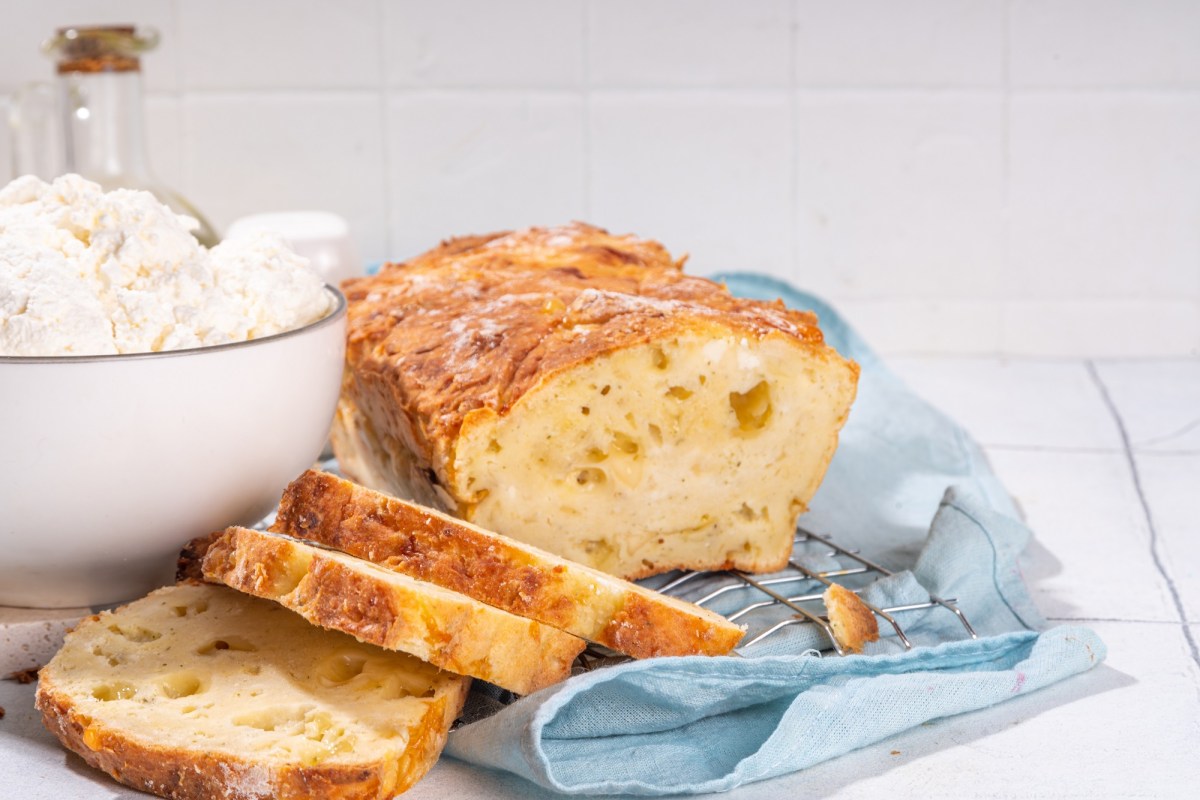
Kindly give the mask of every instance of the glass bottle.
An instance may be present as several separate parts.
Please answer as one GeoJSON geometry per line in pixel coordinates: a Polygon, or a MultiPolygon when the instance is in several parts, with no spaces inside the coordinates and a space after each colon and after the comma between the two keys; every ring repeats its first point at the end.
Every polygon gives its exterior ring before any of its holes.
{"type": "Polygon", "coordinates": [[[178,213],[194,218],[199,226],[192,231],[201,243],[211,247],[219,241],[214,228],[190,202],[156,178],[150,165],[145,142],[140,55],[153,49],[160,39],[156,30],[129,26],[61,27],[55,36],[43,44],[43,50],[56,59],[58,93],[57,104],[62,121],[61,130],[65,172],[75,172],[102,185],[107,191],[118,187],[148,190],[178,213]]]}

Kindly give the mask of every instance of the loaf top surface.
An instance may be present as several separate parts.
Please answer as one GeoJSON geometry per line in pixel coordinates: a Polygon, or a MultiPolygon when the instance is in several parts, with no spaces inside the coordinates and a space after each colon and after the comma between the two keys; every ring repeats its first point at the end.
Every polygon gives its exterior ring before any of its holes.
{"type": "Polygon", "coordinates": [[[628,235],[617,236],[590,225],[575,223],[565,226],[456,238],[406,262],[386,265],[378,275],[348,281],[343,286],[350,304],[347,361],[357,377],[385,376],[407,408],[421,421],[429,441],[445,443],[457,435],[467,414],[482,407],[502,414],[546,377],[614,350],[688,332],[733,331],[753,340],[778,335],[819,352],[826,349],[814,314],[787,309],[780,300],[770,303],[733,297],[723,285],[682,272],[683,259],[674,259],[660,243],[628,235]]]}

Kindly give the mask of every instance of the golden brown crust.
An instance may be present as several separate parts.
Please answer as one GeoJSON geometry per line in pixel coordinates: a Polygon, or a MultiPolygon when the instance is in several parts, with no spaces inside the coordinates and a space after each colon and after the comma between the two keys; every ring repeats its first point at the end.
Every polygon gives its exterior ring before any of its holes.
{"type": "Polygon", "coordinates": [[[272,531],[317,542],[421,580],[431,582],[517,614],[559,627],[570,622],[575,598],[562,595],[563,575],[539,569],[523,560],[517,547],[497,548],[504,540],[487,536],[443,514],[378,493],[329,474],[310,470],[286,487],[272,531]]]}
{"type": "Polygon", "coordinates": [[[737,561],[730,559],[717,561],[712,558],[701,558],[691,561],[679,559],[666,564],[644,558],[641,570],[634,570],[622,575],[626,580],[635,581],[677,570],[688,571],[712,571],[716,572],[736,569],[754,573],[768,573],[780,571],[786,567],[791,554],[790,545],[787,550],[782,550],[768,559],[766,554],[755,562],[741,557],[737,561]]]}
{"type": "Polygon", "coordinates": [[[176,581],[181,582],[192,580],[203,581],[202,566],[203,558],[212,543],[222,533],[218,531],[208,535],[195,538],[184,545],[177,559],[176,574],[176,581]]]}
{"type": "Polygon", "coordinates": [[[387,573],[368,563],[258,531],[232,527],[210,544],[202,566],[206,580],[218,581],[242,592],[277,601],[317,625],[347,633],[364,642],[410,653],[441,668],[488,681],[524,695],[569,677],[572,662],[586,644],[580,639],[534,621],[524,619],[430,585],[387,573]]]}
{"type": "Polygon", "coordinates": [[[659,656],[698,654],[705,655],[724,655],[734,648],[742,637],[743,631],[727,621],[721,628],[678,624],[670,607],[638,594],[630,594],[599,637],[601,643],[621,652],[633,654],[637,652],[639,658],[659,656]]]}
{"type": "Polygon", "coordinates": [[[455,441],[469,413],[483,408],[502,416],[527,392],[555,374],[617,350],[681,333],[709,330],[757,339],[780,335],[818,351],[826,349],[814,314],[786,309],[782,304],[735,298],[721,284],[682,273],[681,265],[658,243],[631,236],[614,236],[599,228],[576,222],[565,226],[453,239],[407,262],[386,265],[379,275],[347,281],[343,286],[349,302],[345,399],[375,425],[378,435],[411,451],[433,486],[448,486],[455,441]]]}
{"type": "Polygon", "coordinates": [[[721,655],[729,652],[741,638],[743,630],[721,617],[698,608],[670,602],[641,588],[454,519],[443,514],[378,493],[325,473],[309,471],[291,483],[284,494],[273,530],[329,546],[418,579],[434,583],[518,615],[538,620],[639,658],[663,655],[721,655]],[[597,624],[590,619],[597,611],[592,605],[598,592],[619,596],[614,613],[597,624]]]}
{"type": "Polygon", "coordinates": [[[333,800],[376,800],[400,794],[416,783],[432,766],[445,743],[449,728],[467,698],[466,684],[457,692],[434,701],[413,734],[408,749],[395,761],[366,765],[268,766],[253,759],[202,750],[186,750],[154,744],[151,730],[137,734],[106,728],[75,709],[70,697],[56,688],[50,678],[43,678],[37,694],[37,707],[47,728],[66,748],[79,755],[88,764],[133,788],[176,800],[210,800],[221,797],[230,800],[306,800],[317,797],[333,800]],[[255,783],[266,784],[257,792],[237,783],[242,775],[255,775],[255,783]],[[269,776],[263,781],[264,769],[269,776]]]}
{"type": "Polygon", "coordinates": [[[838,643],[844,650],[854,653],[861,652],[865,643],[875,641],[879,638],[877,621],[875,615],[855,593],[838,584],[831,584],[823,594],[822,598],[825,604],[831,628],[838,643]]]}

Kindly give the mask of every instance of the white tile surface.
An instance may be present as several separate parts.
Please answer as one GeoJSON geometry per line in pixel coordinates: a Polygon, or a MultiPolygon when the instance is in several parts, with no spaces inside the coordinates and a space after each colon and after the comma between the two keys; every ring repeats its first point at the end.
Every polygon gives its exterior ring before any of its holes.
{"type": "MultiPolygon", "coordinates": [[[[926,354],[965,355],[996,351],[1000,344],[1002,312],[997,305],[983,301],[915,298],[908,300],[862,300],[850,299],[837,301],[837,309],[862,336],[875,351],[885,356],[926,354]]],[[[795,284],[802,287],[814,277],[802,268],[792,277],[795,284]]]]}
{"type": "Polygon", "coordinates": [[[1177,610],[1151,556],[1149,529],[1139,502],[1129,466],[1124,453],[1090,453],[1035,450],[992,449],[987,455],[998,476],[1018,502],[1037,541],[1030,551],[1024,576],[1044,617],[1063,619],[1130,619],[1156,621],[1179,621],[1177,610]],[[1137,587],[1137,591],[1120,591],[1128,587],[1137,587]]]}
{"type": "Polygon", "coordinates": [[[822,0],[796,0],[795,74],[799,86],[929,86],[933,87],[1000,86],[1004,76],[1004,2],[1000,0],[977,0],[963,3],[956,0],[920,0],[898,3],[887,0],[855,0],[833,3],[822,0]]]}
{"type": "Polygon", "coordinates": [[[758,270],[786,276],[792,250],[788,219],[790,178],[782,165],[789,163],[788,102],[785,92],[723,94],[602,92],[593,95],[590,113],[591,171],[589,213],[594,222],[615,231],[650,231],[676,255],[689,253],[688,270],[700,274],[723,270],[758,270]]]}
{"type": "Polygon", "coordinates": [[[184,193],[222,229],[238,216],[256,212],[311,209],[330,210],[347,218],[363,259],[381,259],[386,249],[385,179],[380,166],[384,161],[379,98],[374,94],[325,94],[276,96],[207,94],[186,99],[185,113],[184,193]]]}
{"type": "Polygon", "coordinates": [[[482,3],[465,0],[431,3],[420,0],[389,0],[383,4],[386,78],[390,86],[423,87],[572,87],[581,85],[584,72],[584,5],[582,0],[513,0],[501,3],[482,3]]]}
{"type": "MultiPolygon", "coordinates": [[[[12,139],[9,125],[0,123],[0,182],[5,183],[15,177],[12,173],[12,139]]],[[[8,97],[0,94],[0,121],[6,121],[10,110],[8,97]]]]}
{"type": "Polygon", "coordinates": [[[821,277],[818,289],[837,299],[886,298],[971,298],[996,292],[1003,262],[1003,105],[999,96],[985,93],[799,92],[796,123],[798,273],[821,277]]]}
{"type": "Polygon", "coordinates": [[[175,3],[156,0],[56,0],[52,2],[8,2],[3,7],[3,23],[0,27],[0,92],[7,92],[29,81],[52,81],[54,76],[53,60],[41,53],[40,44],[54,35],[58,28],[73,25],[135,24],[156,28],[162,37],[158,49],[143,57],[142,68],[149,88],[156,90],[172,90],[178,87],[178,68],[181,46],[175,23],[175,3]]]}
{"type": "Polygon", "coordinates": [[[312,88],[361,88],[378,86],[381,66],[379,7],[377,0],[202,0],[179,0],[179,19],[182,83],[187,89],[312,88]]]}
{"type": "Polygon", "coordinates": [[[144,109],[146,144],[149,159],[156,176],[168,186],[182,192],[183,174],[183,101],[174,95],[152,95],[147,97],[144,109]]]}
{"type": "Polygon", "coordinates": [[[534,224],[556,224],[585,217],[583,105],[578,97],[541,93],[513,93],[472,96],[460,93],[393,94],[388,105],[388,179],[391,187],[390,258],[405,258],[426,250],[448,236],[484,232],[534,224]]]}
{"type": "MultiPolygon", "coordinates": [[[[835,303],[868,301],[880,317],[867,322],[889,352],[1148,357],[1200,352],[1200,30],[1200,5],[1190,0],[846,0],[542,0],[421,2],[417,0],[32,0],[9,3],[0,32],[0,95],[52,71],[37,45],[62,22],[140,22],[161,28],[164,43],[144,61],[150,95],[186,104],[200,96],[254,91],[270,104],[348,91],[428,108],[427,92],[444,91],[464,108],[511,108],[521,92],[536,106],[550,93],[582,118],[546,126],[505,116],[486,122],[479,148],[460,167],[441,162],[448,113],[416,113],[430,128],[421,134],[402,129],[394,151],[423,140],[434,154],[401,154],[401,167],[381,158],[360,193],[384,209],[363,247],[368,258],[427,246],[430,236],[477,229],[495,219],[513,225],[613,212],[609,221],[696,253],[696,267],[761,269],[821,293],[835,303]],[[600,118],[606,95],[678,96],[638,117],[600,118]],[[789,92],[785,119],[751,110],[745,119],[718,118],[773,92],[789,92]],[[536,143],[508,143],[507,133],[536,126],[536,143]],[[707,129],[678,130],[671,122],[682,115],[702,119],[707,129]],[[679,111],[700,97],[713,100],[705,110],[679,111]]],[[[174,139],[184,165],[190,133],[168,118],[152,136],[152,153],[165,177],[175,172],[174,139]]],[[[215,172],[260,170],[232,133],[205,151],[215,172]]],[[[310,175],[301,194],[345,200],[353,178],[329,166],[310,175]]],[[[391,114],[379,113],[368,135],[392,142],[391,114]]],[[[6,134],[0,133],[0,180],[7,180],[6,134]]],[[[149,115],[171,117],[161,102],[149,115]]],[[[636,103],[610,109],[637,113],[636,103]]]]}
{"type": "Polygon", "coordinates": [[[1084,300],[1076,298],[1059,300],[1026,300],[1005,302],[1002,307],[1002,331],[1000,351],[1014,356],[1105,357],[1135,357],[1192,356],[1200,354],[1200,302],[1187,300],[1084,300]]]}
{"type": "Polygon", "coordinates": [[[1200,6],[1187,0],[1013,0],[1010,15],[1011,78],[1014,86],[1088,87],[1093,86],[1195,86],[1200,85],[1200,48],[1196,48],[1196,35],[1200,28],[1200,6]]]}
{"type": "Polygon", "coordinates": [[[1197,300],[1200,293],[1200,169],[1200,95],[1188,93],[1154,95],[1097,93],[1076,95],[1016,95],[1011,102],[1011,210],[1010,272],[1014,296],[1023,298],[1128,299],[1139,298],[1197,300]]]}
{"type": "Polygon", "coordinates": [[[1019,447],[1121,451],[1121,441],[1114,423],[1083,363],[1070,361],[1011,360],[988,358],[942,358],[894,357],[887,363],[919,394],[960,422],[979,442],[988,447],[1019,447]]]}
{"type": "Polygon", "coordinates": [[[651,87],[788,87],[790,79],[789,3],[785,0],[760,0],[751,4],[732,0],[608,0],[588,3],[589,23],[588,55],[591,85],[603,88],[651,87]]]}
{"type": "MultiPolygon", "coordinates": [[[[369,136],[391,144],[358,192],[382,210],[363,235],[365,258],[409,252],[451,233],[580,217],[629,228],[695,254],[694,268],[763,270],[875,315],[862,324],[884,352],[1146,357],[1200,354],[1200,49],[1200,6],[1190,0],[846,0],[542,0],[421,2],[417,0],[32,0],[9,5],[0,34],[0,95],[52,71],[37,45],[62,22],[141,22],[161,28],[164,44],[146,58],[152,154],[165,178],[191,175],[197,162],[187,151],[191,133],[162,101],[172,97],[183,106],[206,95],[252,92],[263,97],[262,109],[324,94],[375,93],[383,108],[409,102],[424,131],[391,128],[392,113],[376,113],[369,136]],[[478,121],[470,110],[544,104],[549,97],[574,111],[478,121]],[[788,93],[784,115],[755,106],[772,93],[788,93]],[[430,92],[454,95],[455,113],[430,109],[430,92]],[[463,164],[446,164],[444,146],[457,141],[469,151],[463,164]],[[469,118],[487,130],[468,145],[456,135],[469,118]],[[647,97],[647,102],[606,104],[605,97],[647,97]],[[686,117],[702,123],[683,131],[674,122],[686,117]],[[417,142],[428,152],[401,152],[417,142]]],[[[299,194],[345,204],[359,169],[359,150],[308,175],[299,194]]],[[[261,171],[255,152],[230,131],[204,150],[214,173],[261,171]]],[[[7,135],[0,131],[0,180],[7,180],[7,135]]],[[[246,199],[275,201],[271,192],[257,186],[246,199]]],[[[330,144],[322,157],[342,158],[330,144]]]]}
{"type": "Polygon", "coordinates": [[[1101,361],[1096,364],[1096,368],[1123,420],[1133,448],[1138,452],[1155,453],[1200,453],[1200,358],[1173,360],[1133,361],[1101,361]]]}
{"type": "Polygon", "coordinates": [[[1158,454],[1144,453],[1136,456],[1144,493],[1150,505],[1159,540],[1159,552],[1165,572],[1174,583],[1188,621],[1200,623],[1200,516],[1197,512],[1197,500],[1200,496],[1200,454],[1158,454]]]}
{"type": "Polygon", "coordinates": [[[1195,689],[1200,673],[1190,657],[1179,624],[1095,623],[1090,625],[1107,643],[1107,662],[1069,681],[983,711],[944,719],[812,768],[788,783],[786,779],[728,795],[736,800],[765,800],[799,794],[843,800],[887,797],[901,800],[1010,798],[1187,798],[1200,780],[1200,762],[1190,756],[1200,747],[1200,697],[1195,689]]]}
{"type": "Polygon", "coordinates": [[[27,609],[0,606],[0,679],[20,670],[39,668],[50,660],[61,646],[65,633],[83,617],[91,613],[91,608],[59,609],[27,609]]]}

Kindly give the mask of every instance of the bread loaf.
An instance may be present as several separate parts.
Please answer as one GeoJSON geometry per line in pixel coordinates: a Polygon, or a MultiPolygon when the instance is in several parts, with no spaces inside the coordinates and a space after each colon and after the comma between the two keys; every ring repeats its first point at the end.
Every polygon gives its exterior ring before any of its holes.
{"type": "Polygon", "coordinates": [[[718,655],[728,653],[742,637],[744,630],[719,615],[455,519],[430,508],[414,505],[356,485],[328,473],[309,471],[291,483],[285,491],[272,530],[325,545],[421,580],[431,582],[510,612],[539,621],[638,658],[668,655],[718,655]]]}
{"type": "Polygon", "coordinates": [[[40,675],[36,703],[49,730],[90,765],[139,790],[181,800],[298,800],[312,798],[379,800],[406,790],[432,766],[465,699],[470,679],[441,671],[413,657],[362,644],[343,634],[319,629],[279,606],[223,587],[190,583],[161,589],[124,607],[82,620],[40,675]]]}
{"type": "Polygon", "coordinates": [[[734,298],[720,285],[687,274],[660,244],[575,223],[564,227],[455,239],[405,263],[385,266],[378,275],[349,281],[343,286],[350,302],[346,375],[332,438],[343,472],[364,485],[441,508],[483,527],[616,575],[634,579],[677,568],[767,571],[782,568],[790,552],[795,522],[822,480],[855,393],[858,367],[825,345],[814,315],[771,303],[734,298]]]}
{"type": "Polygon", "coordinates": [[[274,600],[316,625],[346,633],[364,642],[409,653],[440,668],[485,680],[520,694],[527,694],[567,678],[575,657],[585,648],[585,641],[553,628],[509,613],[432,584],[388,571],[364,560],[271,533],[234,527],[207,541],[202,564],[204,578],[259,597],[274,600]]]}

